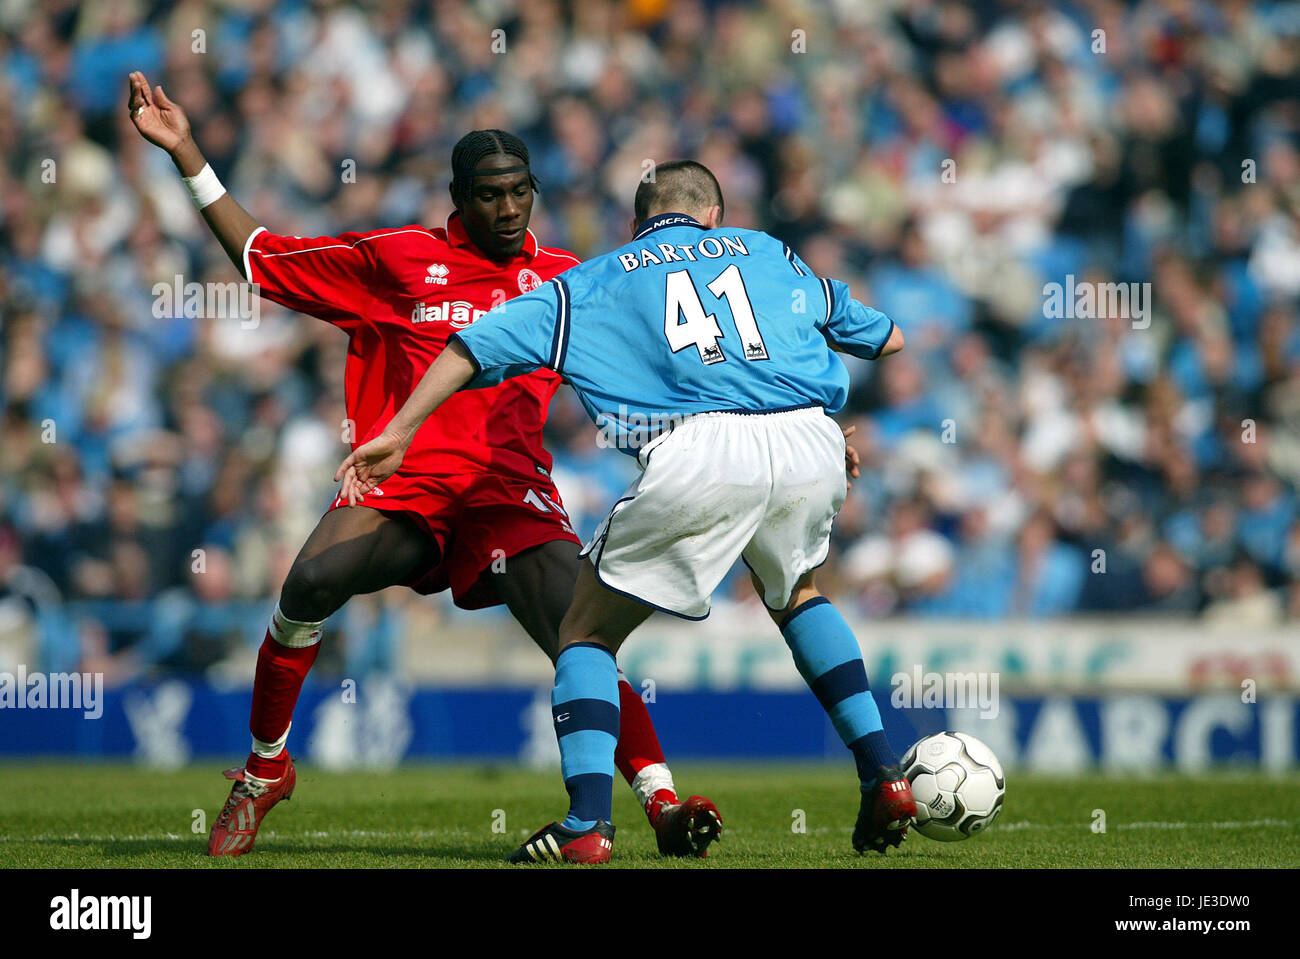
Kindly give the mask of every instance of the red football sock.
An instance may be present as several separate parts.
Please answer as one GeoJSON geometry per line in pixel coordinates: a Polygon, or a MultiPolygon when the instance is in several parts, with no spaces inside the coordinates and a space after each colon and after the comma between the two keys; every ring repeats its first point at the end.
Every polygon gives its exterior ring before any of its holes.
{"type": "MultiPolygon", "coordinates": [[[[285,736],[292,719],[292,715],[304,681],[320,650],[320,643],[298,648],[281,645],[268,631],[259,652],[255,678],[249,728],[254,738],[264,743],[275,743],[285,736]]],[[[264,758],[251,752],[246,765],[247,773],[262,779],[279,779],[283,774],[283,758],[264,758]]]]}
{"type": "Polygon", "coordinates": [[[658,764],[667,765],[646,705],[627,680],[621,677],[618,685],[620,697],[620,722],[619,739],[615,754],[615,762],[620,772],[629,784],[633,784],[638,773],[647,766],[658,764]]]}

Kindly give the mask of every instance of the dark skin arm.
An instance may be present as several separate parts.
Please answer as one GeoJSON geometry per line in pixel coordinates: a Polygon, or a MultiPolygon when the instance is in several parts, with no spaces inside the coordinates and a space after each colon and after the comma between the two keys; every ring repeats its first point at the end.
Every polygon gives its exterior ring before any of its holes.
{"type": "MultiPolygon", "coordinates": [[[[148,81],[142,72],[136,71],[128,75],[128,108],[135,127],[145,139],[168,152],[182,176],[196,176],[207,163],[192,136],[189,121],[180,107],[168,98],[160,84],[151,91],[148,81]]],[[[243,271],[243,251],[249,237],[260,225],[228,192],[199,212],[241,275],[243,271]]]]}

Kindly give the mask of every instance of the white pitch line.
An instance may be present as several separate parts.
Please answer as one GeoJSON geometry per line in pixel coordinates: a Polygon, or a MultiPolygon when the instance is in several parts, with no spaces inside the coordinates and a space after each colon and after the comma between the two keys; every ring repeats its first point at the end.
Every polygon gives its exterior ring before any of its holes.
{"type": "MultiPolygon", "coordinates": [[[[204,836],[197,834],[156,833],[150,834],[100,835],[86,835],[74,833],[62,835],[47,834],[32,836],[14,836],[0,835],[0,842],[40,842],[63,841],[104,842],[174,840],[188,839],[205,840],[204,836]]],[[[451,835],[465,830],[444,830],[438,831],[426,830],[392,831],[349,830],[289,832],[267,831],[259,833],[259,837],[274,837],[291,839],[345,837],[380,838],[422,838],[451,835]]]]}
{"type": "MultiPolygon", "coordinates": [[[[1174,830],[1203,828],[1218,829],[1237,829],[1267,827],[1288,827],[1297,824],[1289,820],[1269,819],[1260,819],[1249,821],[1229,821],[1217,822],[1189,821],[1114,823],[1111,827],[1118,830],[1174,830]]],[[[1027,821],[996,822],[988,828],[991,831],[1091,829],[1091,822],[1047,824],[1027,821]]]]}
{"type": "MultiPolygon", "coordinates": [[[[469,832],[463,829],[388,831],[354,829],[346,830],[288,832],[268,830],[259,835],[269,838],[292,839],[325,839],[338,837],[392,839],[446,837],[469,832]]],[[[1122,830],[1244,829],[1266,827],[1291,827],[1300,824],[1290,820],[1266,818],[1247,821],[1226,821],[1214,822],[1192,821],[1113,823],[1110,828],[1122,830]]],[[[84,835],[76,833],[63,835],[10,836],[0,834],[0,843],[77,841],[94,842],[151,841],[193,839],[200,842],[205,838],[197,834],[160,833],[115,835],[84,835]]],[[[1089,822],[1063,823],[1039,823],[1028,821],[995,822],[990,832],[1023,831],[1081,830],[1092,828],[1089,822]]],[[[845,830],[841,827],[817,827],[808,830],[808,834],[819,835],[838,834],[845,830]]],[[[756,830],[739,830],[728,827],[728,834],[757,834],[756,830]]]]}
{"type": "MultiPolygon", "coordinates": [[[[1249,821],[1197,822],[1142,822],[1111,824],[1111,828],[1125,830],[1161,830],[1204,829],[1238,829],[1268,827],[1290,827],[1300,824],[1294,821],[1275,819],[1260,819],[1249,821]]],[[[1042,823],[1027,821],[1004,822],[999,820],[989,827],[988,832],[1023,831],[1082,830],[1091,828],[1091,822],[1061,823],[1042,823]]],[[[817,827],[807,830],[810,835],[837,834],[845,830],[841,827],[817,827]]]]}
{"type": "Polygon", "coordinates": [[[1292,821],[1265,818],[1251,821],[1229,822],[1150,822],[1121,823],[1115,828],[1122,829],[1178,829],[1200,827],[1226,829],[1289,826],[1293,825],[1292,821]]]}

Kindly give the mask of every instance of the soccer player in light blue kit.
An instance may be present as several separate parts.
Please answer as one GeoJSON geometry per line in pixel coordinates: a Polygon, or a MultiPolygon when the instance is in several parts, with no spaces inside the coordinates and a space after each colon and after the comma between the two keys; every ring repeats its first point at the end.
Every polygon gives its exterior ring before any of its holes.
{"type": "Polygon", "coordinates": [[[900,845],[917,810],[870,692],[859,645],[844,619],[815,586],[814,569],[827,559],[832,522],[845,497],[845,439],[830,417],[845,404],[849,375],[833,349],[873,360],[902,348],[902,334],[887,316],[854,300],[844,282],[818,278],[784,243],[760,231],[722,228],[723,197],[713,174],[693,160],[661,164],[637,190],[631,243],[573,268],[531,293],[511,300],[456,334],[382,433],[347,457],[336,475],[352,503],[394,472],[419,424],[458,388],[486,386],[546,367],[566,378],[609,442],[636,458],[643,471],[582,550],[586,557],[561,632],[552,703],[570,809],[566,820],[541,828],[510,857],[512,861],[607,862],[612,848],[611,804],[619,705],[615,654],[626,636],[656,608],[690,620],[708,616],[711,594],[738,558],[743,558],[798,667],[856,760],[862,801],[852,840],[858,852],[900,845]]]}

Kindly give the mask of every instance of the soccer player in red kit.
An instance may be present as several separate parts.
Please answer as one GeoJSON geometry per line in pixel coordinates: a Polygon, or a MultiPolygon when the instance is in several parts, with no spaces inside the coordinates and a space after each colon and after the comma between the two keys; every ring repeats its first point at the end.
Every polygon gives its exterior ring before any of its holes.
{"type": "MultiPolygon", "coordinates": [[[[352,596],[404,584],[424,594],[451,588],[456,605],[472,609],[503,603],[553,662],[558,654],[558,630],[577,579],[579,545],[550,476],[551,458],[542,445],[542,428],[560,377],[542,371],[460,396],[422,426],[401,469],[355,507],[337,497],[309,537],[288,573],[258,657],[250,722],[254,745],[244,767],[225,772],[235,783],[209,837],[210,855],[241,855],[251,850],[266,812],[293,792],[296,774],[286,745],[294,707],[317,651],[323,622],[352,596]]],[[[444,228],[405,227],[313,239],[274,235],[258,224],[220,185],[192,138],[184,112],[136,71],[128,77],[130,116],[144,138],[169,152],[215,237],[260,295],[333,324],[348,333],[345,397],[354,448],[372,437],[402,405],[454,331],[463,328],[503,301],[536,287],[579,261],[568,252],[540,247],[528,227],[536,185],[523,141],[501,130],[473,131],[453,149],[451,195],[456,208],[444,228]]],[[[715,805],[699,796],[680,803],[645,704],[624,678],[621,682],[619,766],[647,813],[663,854],[703,856],[722,828],[715,805]]]]}

